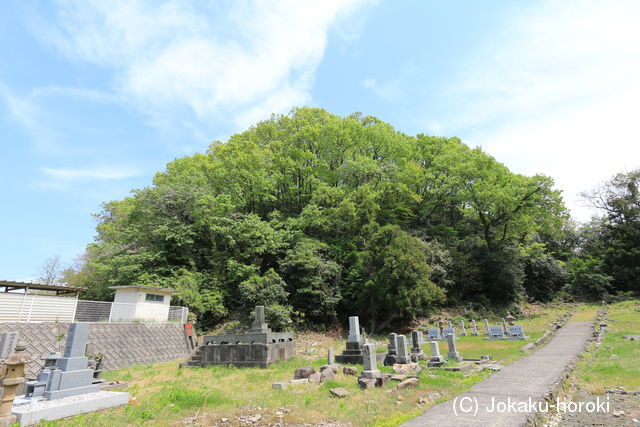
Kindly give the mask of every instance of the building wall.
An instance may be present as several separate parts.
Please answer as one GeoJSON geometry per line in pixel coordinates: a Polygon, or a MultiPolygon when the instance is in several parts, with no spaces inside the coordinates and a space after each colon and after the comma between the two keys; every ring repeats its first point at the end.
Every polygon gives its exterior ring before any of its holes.
{"type": "MultiPolygon", "coordinates": [[[[186,359],[191,352],[184,331],[184,324],[174,323],[91,323],[89,328],[88,347],[88,353],[102,353],[104,357],[104,368],[110,370],[128,366],[180,359],[186,359]]],[[[64,352],[69,323],[44,322],[40,323],[6,322],[0,322],[0,333],[7,332],[19,332],[21,341],[27,345],[27,353],[33,358],[27,367],[27,378],[35,378],[43,364],[42,358],[55,351],[64,352]]]]}

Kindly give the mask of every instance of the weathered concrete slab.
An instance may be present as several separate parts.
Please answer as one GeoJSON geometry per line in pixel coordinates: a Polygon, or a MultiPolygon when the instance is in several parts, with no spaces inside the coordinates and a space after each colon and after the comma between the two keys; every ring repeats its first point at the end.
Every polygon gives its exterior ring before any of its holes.
{"type": "Polygon", "coordinates": [[[449,401],[436,405],[402,426],[520,426],[525,424],[532,413],[529,403],[540,402],[547,393],[551,391],[558,382],[562,380],[568,365],[581,353],[592,334],[591,322],[570,322],[558,331],[557,335],[545,346],[533,353],[505,367],[488,378],[478,383],[468,392],[464,393],[449,401]],[[501,406],[510,404],[505,411],[492,410],[501,406]]]}
{"type": "Polygon", "coordinates": [[[48,401],[44,400],[29,404],[19,405],[14,405],[12,413],[16,415],[19,423],[22,425],[30,425],[35,424],[42,420],[54,420],[113,407],[127,405],[129,397],[128,393],[120,392],[99,391],[98,392],[69,397],[48,401]]]}

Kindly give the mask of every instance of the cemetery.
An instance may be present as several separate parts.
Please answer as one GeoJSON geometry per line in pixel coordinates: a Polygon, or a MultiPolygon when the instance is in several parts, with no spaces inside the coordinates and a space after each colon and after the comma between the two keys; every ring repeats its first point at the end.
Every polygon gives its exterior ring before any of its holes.
{"type": "MultiPolygon", "coordinates": [[[[460,336],[461,321],[453,322],[453,333],[443,327],[448,332],[444,340],[429,339],[429,321],[414,330],[393,332],[387,335],[368,335],[362,331],[357,316],[349,318],[349,328],[343,337],[310,333],[273,332],[265,322],[263,309],[256,306],[254,322],[245,334],[213,334],[199,337],[200,344],[180,368],[177,363],[165,362],[123,368],[102,373],[106,381],[125,381],[129,387],[119,392],[100,391],[92,381],[94,371],[88,368],[81,348],[86,341],[87,327],[82,324],[72,324],[64,353],[49,356],[37,379],[26,384],[26,396],[16,398],[13,414],[29,419],[19,408],[34,405],[28,401],[51,402],[98,394],[116,395],[122,399],[111,403],[116,408],[95,411],[107,407],[97,404],[81,403],[90,413],[82,415],[83,422],[113,425],[127,425],[145,422],[190,419],[202,423],[234,422],[258,425],[281,422],[350,422],[356,425],[368,425],[373,422],[395,426],[416,417],[431,407],[445,402],[526,355],[522,348],[524,341],[540,338],[564,311],[561,307],[538,308],[535,314],[515,321],[532,338],[514,339],[487,339],[487,332],[473,327],[482,320],[468,321],[466,335],[460,336]],[[243,352],[237,348],[272,345],[275,351],[243,352]],[[196,353],[200,356],[198,363],[191,363],[196,353]],[[218,352],[227,346],[236,350],[218,352]]],[[[505,336],[500,317],[491,319],[489,330],[498,335],[505,336]]],[[[6,334],[0,340],[0,348],[15,346],[15,337],[6,334]]],[[[50,406],[46,411],[55,416],[62,410],[50,406]]],[[[73,421],[74,417],[56,421],[60,426],[73,421]]],[[[582,317],[594,313],[593,309],[583,310],[582,317]]]]}

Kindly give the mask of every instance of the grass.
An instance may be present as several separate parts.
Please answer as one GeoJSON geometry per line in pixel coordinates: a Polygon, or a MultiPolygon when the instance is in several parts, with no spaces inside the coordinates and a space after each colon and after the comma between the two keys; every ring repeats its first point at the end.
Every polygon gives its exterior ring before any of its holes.
{"type": "MultiPolygon", "coordinates": [[[[205,368],[179,369],[177,361],[125,368],[104,373],[107,379],[127,381],[130,385],[128,391],[139,403],[44,424],[51,426],[72,426],[105,425],[114,426],[137,425],[166,426],[196,416],[198,421],[209,424],[219,422],[222,417],[233,420],[240,415],[262,414],[261,423],[277,423],[279,410],[286,423],[349,422],[355,425],[395,426],[418,415],[432,405],[449,399],[469,389],[472,385],[488,376],[488,372],[466,374],[435,369],[426,369],[419,374],[420,384],[416,389],[395,390],[391,384],[383,388],[359,390],[355,377],[338,375],[335,381],[317,385],[290,386],[287,390],[273,390],[271,383],[291,379],[295,368],[308,365],[318,368],[325,363],[326,347],[331,346],[339,353],[344,347],[344,341],[327,339],[316,342],[306,334],[298,337],[298,346],[313,347],[313,351],[301,351],[299,356],[289,361],[275,364],[268,369],[250,368],[239,369],[232,366],[213,366],[205,368]],[[335,387],[343,387],[352,393],[344,399],[332,398],[328,390],[335,387]],[[426,404],[418,405],[418,398],[430,395],[432,399],[426,404]]],[[[478,358],[487,353],[504,364],[510,363],[525,355],[520,349],[527,341],[485,341],[483,336],[475,337],[462,337],[457,341],[459,353],[468,358],[478,358]]],[[[529,314],[528,318],[518,322],[533,340],[544,334],[550,321],[555,320],[563,310],[559,307],[543,307],[529,314]]],[[[390,367],[378,367],[384,372],[392,372],[390,367]]],[[[386,344],[386,337],[376,337],[379,342],[386,344]]],[[[446,343],[441,342],[441,351],[446,352],[446,343]]],[[[429,353],[429,345],[424,345],[425,352],[429,353]]]]}
{"type": "MultiPolygon", "coordinates": [[[[639,390],[640,383],[640,342],[623,339],[624,335],[640,335],[640,312],[635,310],[640,304],[640,300],[631,300],[613,304],[607,307],[608,314],[607,329],[601,346],[588,354],[579,363],[574,373],[576,384],[594,394],[602,394],[607,389],[617,388],[622,386],[629,390],[639,390]]],[[[592,309],[594,314],[598,306],[594,305],[592,309]]]]}

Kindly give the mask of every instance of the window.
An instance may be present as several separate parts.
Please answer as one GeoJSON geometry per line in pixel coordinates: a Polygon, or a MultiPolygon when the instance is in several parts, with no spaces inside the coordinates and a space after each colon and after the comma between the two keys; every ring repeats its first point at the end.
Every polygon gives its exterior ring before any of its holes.
{"type": "Polygon", "coordinates": [[[163,303],[164,301],[164,295],[154,294],[147,293],[146,296],[145,301],[148,302],[156,302],[163,303]]]}

